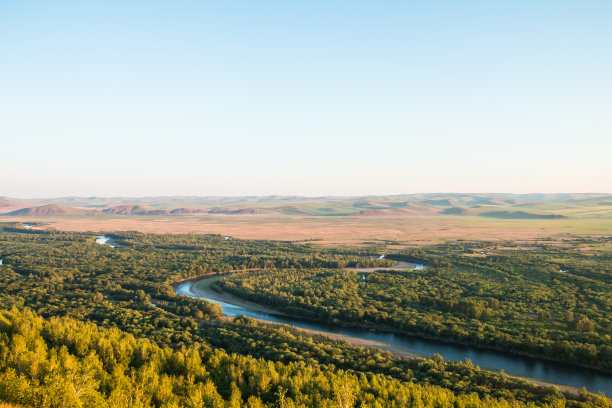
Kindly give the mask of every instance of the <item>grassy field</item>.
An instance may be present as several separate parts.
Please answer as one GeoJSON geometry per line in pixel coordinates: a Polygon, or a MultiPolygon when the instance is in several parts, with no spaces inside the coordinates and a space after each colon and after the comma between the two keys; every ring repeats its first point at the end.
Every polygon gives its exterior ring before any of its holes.
{"type": "MultiPolygon", "coordinates": [[[[437,243],[452,240],[502,240],[525,241],[550,237],[556,239],[568,235],[612,235],[612,196],[592,194],[530,194],[526,195],[506,194],[431,194],[419,195],[349,197],[221,197],[83,198],[44,199],[32,200],[19,204],[28,207],[47,204],[72,205],[63,209],[76,213],[70,216],[62,215],[2,215],[1,221],[41,222],[50,227],[66,231],[136,231],[150,233],[196,233],[228,235],[237,238],[300,241],[311,241],[323,245],[358,245],[372,243],[402,246],[437,243]],[[250,209],[252,214],[228,215],[212,214],[175,216],[169,215],[144,215],[140,214],[120,215],[100,214],[80,215],[83,211],[128,203],[142,205],[154,210],[179,208],[234,209],[250,209]]],[[[20,203],[4,201],[14,207],[20,203]]]]}
{"type": "Polygon", "coordinates": [[[42,217],[37,219],[18,217],[2,217],[2,221],[42,222],[53,228],[64,231],[126,231],[130,230],[148,233],[196,233],[228,235],[235,238],[309,241],[323,245],[358,245],[364,242],[403,246],[436,243],[457,239],[474,240],[504,240],[527,241],[539,238],[551,237],[557,239],[567,235],[608,235],[612,233],[612,217],[576,217],[557,219],[499,219],[474,216],[459,216],[367,217],[309,217],[275,214],[263,216],[219,216],[163,217],[148,216],[112,217],[99,216],[81,217],[42,217]]]}

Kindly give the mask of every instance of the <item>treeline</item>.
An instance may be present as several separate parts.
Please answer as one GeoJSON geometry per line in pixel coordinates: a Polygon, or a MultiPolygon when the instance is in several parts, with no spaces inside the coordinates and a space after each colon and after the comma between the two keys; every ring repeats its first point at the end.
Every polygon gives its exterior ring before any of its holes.
{"type": "Polygon", "coordinates": [[[193,269],[195,275],[236,269],[307,268],[317,267],[330,268],[383,266],[391,266],[394,261],[373,257],[378,253],[372,248],[367,248],[344,250],[315,247],[310,244],[296,244],[284,241],[255,241],[234,239],[228,240],[219,235],[183,234],[146,234],[126,232],[116,233],[105,234],[120,244],[133,249],[145,250],[180,251],[184,253],[195,253],[199,255],[193,269]]]}
{"type": "Polygon", "coordinates": [[[486,256],[475,257],[469,247],[459,251],[456,246],[439,246],[411,251],[392,258],[428,264],[428,268],[421,271],[382,271],[361,276],[349,271],[322,269],[290,269],[238,274],[217,281],[218,286],[238,296],[276,308],[290,314],[336,323],[349,323],[488,347],[506,351],[535,354],[546,358],[608,370],[612,370],[612,286],[612,262],[607,254],[586,257],[579,251],[537,244],[537,252],[509,249],[486,256]]]}

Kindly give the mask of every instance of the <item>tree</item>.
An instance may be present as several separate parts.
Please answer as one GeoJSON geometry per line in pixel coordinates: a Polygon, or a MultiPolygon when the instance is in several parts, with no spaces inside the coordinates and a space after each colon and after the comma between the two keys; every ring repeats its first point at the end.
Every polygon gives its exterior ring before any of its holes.
{"type": "Polygon", "coordinates": [[[595,328],[595,324],[590,320],[586,317],[585,317],[581,319],[576,323],[576,330],[580,332],[590,332],[594,330],[595,328]]]}

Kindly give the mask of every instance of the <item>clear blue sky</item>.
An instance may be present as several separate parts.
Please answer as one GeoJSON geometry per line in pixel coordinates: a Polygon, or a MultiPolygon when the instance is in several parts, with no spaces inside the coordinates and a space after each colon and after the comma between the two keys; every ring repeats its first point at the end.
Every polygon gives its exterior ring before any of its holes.
{"type": "Polygon", "coordinates": [[[612,1],[598,1],[140,1],[0,1],[0,195],[19,197],[74,195],[144,195],[385,194],[423,192],[612,192],[612,1]]]}

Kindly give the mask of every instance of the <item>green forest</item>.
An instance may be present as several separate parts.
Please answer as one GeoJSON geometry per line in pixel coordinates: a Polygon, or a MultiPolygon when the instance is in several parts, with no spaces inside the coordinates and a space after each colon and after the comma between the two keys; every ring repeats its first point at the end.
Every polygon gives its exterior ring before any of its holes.
{"type": "Polygon", "coordinates": [[[570,394],[478,368],[469,362],[448,362],[440,358],[406,359],[378,349],[366,349],[281,325],[265,324],[246,317],[222,318],[220,306],[202,300],[176,295],[171,285],[187,278],[232,270],[259,269],[251,272],[237,273],[220,281],[223,286],[248,298],[260,290],[258,301],[333,321],[355,319],[346,312],[366,304],[363,324],[417,332],[434,336],[436,327],[452,320],[453,333],[462,334],[482,325],[481,342],[486,345],[497,332],[519,333],[518,339],[533,339],[533,352],[547,353],[543,338],[559,332],[552,345],[568,343],[567,355],[592,347],[596,357],[589,365],[610,368],[610,325],[609,258],[594,254],[586,264],[575,247],[563,251],[542,245],[537,254],[520,255],[521,251],[509,249],[491,260],[462,255],[481,250],[474,245],[456,244],[410,251],[397,255],[397,259],[418,260],[430,266],[423,272],[369,273],[365,286],[357,273],[341,270],[348,266],[389,266],[393,261],[375,259],[382,248],[333,249],[275,241],[226,240],[215,235],[161,235],[130,233],[105,234],[119,244],[116,248],[95,243],[95,234],[26,230],[19,224],[4,224],[0,239],[0,400],[24,407],[488,407],[612,407],[609,399],[585,391],[570,394]],[[469,306],[439,303],[452,292],[482,311],[477,317],[469,306]],[[411,299],[409,305],[380,297],[393,286],[390,298],[411,299]],[[574,285],[562,297],[554,280],[574,285]],[[518,322],[527,311],[537,315],[522,327],[518,322]],[[478,270],[478,279],[468,284],[463,274],[473,273],[478,270]],[[571,271],[552,277],[554,267],[571,271]],[[444,285],[427,289],[428,283],[445,281],[444,285]],[[530,288],[522,301],[518,298],[523,287],[530,288]],[[493,295],[512,286],[515,292],[493,295]],[[329,290],[339,303],[330,304],[329,290]],[[403,291],[415,292],[408,298],[403,291]],[[398,325],[404,319],[410,326],[398,325]]]}
{"type": "Polygon", "coordinates": [[[419,262],[430,266],[423,270],[382,271],[360,275],[352,271],[332,270],[327,268],[287,269],[235,274],[216,283],[223,289],[244,298],[275,307],[292,314],[336,323],[343,322],[471,344],[512,352],[535,355],[551,359],[612,371],[612,259],[609,254],[586,255],[576,247],[566,248],[548,245],[537,245],[528,250],[506,247],[489,256],[474,256],[486,243],[428,247],[390,256],[395,259],[419,262]]]}

